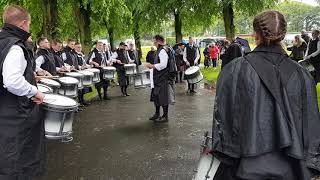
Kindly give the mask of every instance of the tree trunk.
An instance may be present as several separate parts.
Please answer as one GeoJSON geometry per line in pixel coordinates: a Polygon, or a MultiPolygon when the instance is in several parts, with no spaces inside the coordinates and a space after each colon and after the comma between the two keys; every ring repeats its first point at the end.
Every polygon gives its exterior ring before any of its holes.
{"type": "Polygon", "coordinates": [[[181,43],[182,41],[182,22],[180,14],[180,11],[177,9],[175,9],[174,12],[175,26],[176,42],[177,43],[181,43]]]}
{"type": "Polygon", "coordinates": [[[235,31],[234,18],[234,14],[232,1],[228,1],[228,2],[223,1],[223,15],[224,23],[226,38],[227,39],[232,42],[234,40],[235,36],[235,31]]]}
{"type": "Polygon", "coordinates": [[[110,19],[109,21],[105,21],[107,20],[105,19],[103,20],[106,28],[108,32],[110,47],[112,51],[115,49],[114,40],[114,29],[111,22],[110,23],[110,19]]]}
{"type": "Polygon", "coordinates": [[[58,29],[57,31],[58,23],[58,7],[57,0],[42,0],[43,12],[42,10],[43,18],[43,28],[42,26],[43,35],[49,38],[50,39],[57,38],[58,36],[58,29]]]}
{"type": "Polygon", "coordinates": [[[81,44],[85,47],[83,49],[85,53],[88,53],[90,51],[91,47],[92,38],[91,35],[90,23],[91,7],[89,2],[85,7],[82,0],[74,0],[74,10],[75,14],[79,32],[80,40],[81,44]]]}
{"type": "Polygon", "coordinates": [[[133,33],[135,41],[135,45],[137,50],[141,51],[141,41],[139,25],[140,20],[139,16],[139,12],[134,10],[132,13],[133,21],[134,25],[133,23],[133,33]]]}

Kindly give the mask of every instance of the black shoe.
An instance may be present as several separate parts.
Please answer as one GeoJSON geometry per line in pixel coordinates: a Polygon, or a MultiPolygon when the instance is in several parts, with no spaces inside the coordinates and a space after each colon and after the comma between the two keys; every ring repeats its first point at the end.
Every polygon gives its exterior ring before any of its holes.
{"type": "Polygon", "coordinates": [[[168,116],[161,116],[159,119],[155,120],[154,121],[154,122],[159,123],[163,123],[168,122],[168,116]]]}
{"type": "Polygon", "coordinates": [[[107,100],[111,100],[108,96],[104,96],[104,98],[102,99],[107,100]]]}
{"type": "Polygon", "coordinates": [[[123,97],[126,97],[126,94],[122,94],[123,97]]]}
{"type": "Polygon", "coordinates": [[[102,100],[102,98],[99,94],[99,100],[102,100]]]}
{"type": "Polygon", "coordinates": [[[82,112],[84,110],[81,108],[79,106],[76,112],[82,112]]]}
{"type": "Polygon", "coordinates": [[[84,107],[85,106],[84,103],[80,103],[79,106],[80,107],[84,107]]]}
{"type": "Polygon", "coordinates": [[[148,119],[152,121],[159,119],[159,115],[157,114],[153,115],[153,116],[148,119]]]}
{"type": "Polygon", "coordinates": [[[83,105],[86,106],[90,105],[90,103],[86,102],[84,102],[83,105]]]}
{"type": "Polygon", "coordinates": [[[131,95],[126,93],[126,96],[131,96],[131,95]]]}
{"type": "Polygon", "coordinates": [[[198,93],[194,90],[189,91],[192,93],[198,93]]]}

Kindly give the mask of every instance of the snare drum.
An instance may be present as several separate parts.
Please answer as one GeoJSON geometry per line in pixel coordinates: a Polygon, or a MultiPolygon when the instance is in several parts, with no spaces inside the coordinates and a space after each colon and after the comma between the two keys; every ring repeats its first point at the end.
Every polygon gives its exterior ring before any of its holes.
{"type": "Polygon", "coordinates": [[[53,92],[52,88],[46,85],[42,84],[37,84],[38,90],[43,93],[52,93],[53,92]]]}
{"type": "Polygon", "coordinates": [[[85,87],[89,87],[93,85],[93,81],[94,73],[89,71],[83,70],[84,71],[80,71],[78,72],[84,75],[83,82],[83,86],[85,87]]]}
{"type": "Polygon", "coordinates": [[[150,86],[151,83],[150,78],[150,70],[143,70],[142,72],[135,75],[134,76],[134,86],[137,88],[150,86]]]}
{"type": "Polygon", "coordinates": [[[77,97],[78,93],[78,86],[79,82],[76,78],[70,77],[62,77],[58,79],[61,85],[61,86],[58,92],[59,94],[70,97],[77,97]]]}
{"type": "Polygon", "coordinates": [[[106,67],[102,67],[103,77],[103,79],[110,80],[114,79],[115,77],[116,68],[114,67],[108,66],[106,67]]]}
{"type": "Polygon", "coordinates": [[[209,132],[205,132],[204,137],[203,144],[202,142],[200,153],[200,159],[197,168],[193,177],[193,180],[212,180],[214,177],[217,171],[220,164],[220,161],[217,159],[210,153],[209,152],[211,148],[211,146],[212,138],[208,136],[209,132]]]}
{"type": "Polygon", "coordinates": [[[130,75],[128,76],[133,75],[137,73],[136,70],[136,64],[125,64],[124,66],[126,73],[126,75],[130,75]]]}
{"type": "Polygon", "coordinates": [[[78,85],[78,89],[83,89],[83,81],[84,75],[80,73],[76,72],[69,72],[64,75],[71,77],[72,77],[77,79],[79,83],[78,85]]]}
{"type": "Polygon", "coordinates": [[[42,84],[43,84],[52,88],[54,94],[55,92],[57,95],[58,91],[58,90],[60,87],[61,86],[60,83],[54,80],[43,78],[45,79],[42,79],[38,82],[42,84]]]}
{"type": "Polygon", "coordinates": [[[78,105],[76,101],[70,98],[61,95],[55,94],[46,94],[44,99],[44,103],[40,106],[43,108],[44,114],[45,134],[48,139],[63,139],[72,140],[72,125],[74,117],[74,112],[78,109],[78,105]]]}
{"type": "Polygon", "coordinates": [[[203,76],[201,72],[199,67],[197,66],[192,66],[188,68],[185,72],[185,76],[189,84],[195,84],[199,82],[203,79],[203,76]]]}
{"type": "Polygon", "coordinates": [[[94,73],[93,82],[95,84],[100,82],[100,70],[96,68],[89,68],[91,69],[86,69],[86,71],[89,71],[94,73]]]}

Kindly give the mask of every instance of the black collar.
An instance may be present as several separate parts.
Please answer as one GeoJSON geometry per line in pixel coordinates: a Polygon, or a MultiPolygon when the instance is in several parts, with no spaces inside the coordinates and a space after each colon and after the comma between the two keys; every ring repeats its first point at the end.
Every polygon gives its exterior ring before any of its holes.
{"type": "Polygon", "coordinates": [[[12,36],[16,37],[20,39],[24,42],[29,38],[31,34],[18,27],[14,25],[5,23],[2,29],[3,32],[7,33],[6,37],[7,36],[12,36]]]}
{"type": "Polygon", "coordinates": [[[274,44],[270,45],[260,44],[262,45],[258,45],[252,52],[266,52],[278,54],[286,55],[286,52],[285,51],[280,44],[274,44]]]}

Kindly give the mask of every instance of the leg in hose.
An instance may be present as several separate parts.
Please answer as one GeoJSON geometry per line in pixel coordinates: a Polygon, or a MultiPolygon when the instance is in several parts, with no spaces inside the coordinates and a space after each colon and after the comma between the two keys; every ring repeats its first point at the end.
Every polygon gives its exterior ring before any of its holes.
{"type": "Polygon", "coordinates": [[[124,86],[121,86],[121,91],[123,96],[126,96],[124,89],[124,86]]]}
{"type": "Polygon", "coordinates": [[[128,86],[126,86],[125,85],[124,90],[126,96],[130,96],[131,95],[127,93],[127,90],[128,86]]]}
{"type": "Polygon", "coordinates": [[[163,110],[163,114],[159,120],[155,120],[155,122],[161,122],[159,123],[168,122],[168,111],[169,105],[166,106],[162,106],[163,110]]]}
{"type": "Polygon", "coordinates": [[[108,92],[107,94],[108,90],[107,92],[108,86],[104,86],[106,87],[103,87],[104,93],[104,98],[103,96],[104,100],[111,100],[108,96],[108,92]]]}
{"type": "Polygon", "coordinates": [[[99,86],[95,86],[98,93],[99,99],[102,100],[101,89],[101,87],[99,86]]]}
{"type": "Polygon", "coordinates": [[[159,119],[160,115],[160,106],[156,106],[155,104],[155,110],[156,108],[155,114],[150,118],[148,119],[151,120],[153,120],[151,121],[159,119]]]}

